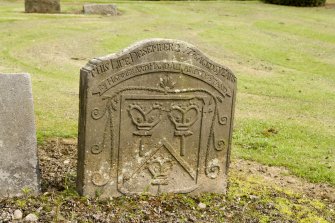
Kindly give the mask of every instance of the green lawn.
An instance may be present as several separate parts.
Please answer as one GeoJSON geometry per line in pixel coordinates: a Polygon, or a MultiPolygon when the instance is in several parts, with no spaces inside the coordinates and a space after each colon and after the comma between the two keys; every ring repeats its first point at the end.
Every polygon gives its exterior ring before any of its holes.
{"type": "Polygon", "coordinates": [[[335,15],[335,7],[304,8],[290,7],[266,4],[256,1],[182,2],[116,2],[123,15],[117,17],[74,14],[80,10],[84,1],[61,0],[63,14],[25,14],[23,1],[9,1],[1,0],[0,5],[0,72],[29,72],[32,76],[38,139],[41,141],[49,137],[77,137],[79,69],[91,58],[116,52],[139,40],[155,37],[180,39],[194,44],[215,60],[231,68],[238,78],[238,90],[233,145],[233,158],[240,157],[271,165],[285,166],[293,173],[314,182],[327,182],[335,186],[335,15]]]}

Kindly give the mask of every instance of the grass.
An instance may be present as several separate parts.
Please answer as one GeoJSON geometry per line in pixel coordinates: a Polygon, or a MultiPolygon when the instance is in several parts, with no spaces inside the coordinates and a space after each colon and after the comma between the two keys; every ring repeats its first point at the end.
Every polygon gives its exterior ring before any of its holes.
{"type": "Polygon", "coordinates": [[[84,1],[62,0],[62,14],[25,14],[22,1],[0,1],[0,72],[29,72],[32,77],[38,139],[42,141],[49,137],[77,137],[79,69],[91,58],[116,52],[138,40],[155,37],[180,39],[194,44],[217,61],[231,68],[238,78],[238,91],[233,142],[233,158],[240,157],[271,165],[285,166],[294,174],[314,182],[324,182],[335,186],[335,26],[334,8],[327,7],[309,8],[301,8],[264,4],[258,1],[181,2],[144,2],[120,1],[116,3],[123,15],[117,17],[75,14],[72,13],[80,10],[84,1]]]}

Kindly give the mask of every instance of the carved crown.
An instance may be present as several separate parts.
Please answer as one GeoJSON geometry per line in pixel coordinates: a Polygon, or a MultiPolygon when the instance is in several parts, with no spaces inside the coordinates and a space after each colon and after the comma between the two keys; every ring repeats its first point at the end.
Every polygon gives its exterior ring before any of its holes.
{"type": "Polygon", "coordinates": [[[195,105],[190,105],[186,107],[182,107],[177,105],[173,105],[169,115],[170,120],[172,121],[175,126],[176,129],[180,131],[184,131],[189,129],[197,120],[199,115],[199,110],[197,106],[195,105]]]}
{"type": "Polygon", "coordinates": [[[140,106],[136,104],[131,104],[128,110],[128,111],[133,123],[136,125],[137,129],[142,130],[150,130],[160,122],[161,111],[159,106],[155,105],[154,105],[147,111],[146,111],[140,106]]]}

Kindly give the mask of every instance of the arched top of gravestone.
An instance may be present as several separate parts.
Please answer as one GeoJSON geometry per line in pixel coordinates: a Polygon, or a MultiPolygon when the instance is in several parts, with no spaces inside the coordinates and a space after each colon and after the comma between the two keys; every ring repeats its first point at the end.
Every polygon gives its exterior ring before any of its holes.
{"type": "MultiPolygon", "coordinates": [[[[205,78],[207,73],[211,74],[225,83],[230,90],[234,89],[236,85],[236,78],[232,71],[228,68],[215,62],[194,46],[183,41],[170,39],[162,39],[157,38],[153,39],[149,39],[138,42],[125,49],[120,52],[101,57],[94,58],[89,61],[86,66],[82,68],[82,71],[86,72],[90,75],[86,78],[91,79],[92,86],[111,75],[121,73],[119,72],[136,67],[137,69],[141,69],[140,65],[154,65],[155,62],[168,62],[195,67],[200,69],[199,72],[203,71],[205,78]]],[[[150,68],[144,72],[149,74],[150,68]]],[[[169,67],[166,71],[170,71],[169,67]]],[[[156,71],[154,68],[152,72],[156,71]]]]}

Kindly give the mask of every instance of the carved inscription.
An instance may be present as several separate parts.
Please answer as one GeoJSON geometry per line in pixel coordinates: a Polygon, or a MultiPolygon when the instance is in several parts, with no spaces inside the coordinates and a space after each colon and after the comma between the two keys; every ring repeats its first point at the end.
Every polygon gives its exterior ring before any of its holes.
{"type": "Polygon", "coordinates": [[[135,76],[149,74],[155,72],[162,72],[166,71],[186,74],[200,79],[207,82],[221,92],[224,95],[231,96],[231,90],[227,89],[226,84],[213,75],[207,72],[200,68],[194,66],[181,63],[173,62],[149,62],[151,63],[140,64],[133,67],[120,72],[107,78],[107,79],[102,82],[98,84],[97,88],[93,90],[92,95],[97,94],[102,95],[111,88],[114,87],[122,82],[135,76]]]}
{"type": "MultiPolygon", "coordinates": [[[[117,59],[112,59],[107,61],[99,64],[90,69],[90,75],[94,76],[101,75],[105,73],[110,70],[117,70],[125,68],[125,67],[134,65],[135,62],[141,60],[144,56],[148,56],[151,54],[159,52],[164,52],[181,53],[192,57],[196,61],[210,71],[217,75],[222,75],[228,80],[232,82],[236,82],[236,78],[228,69],[217,64],[209,60],[205,57],[197,50],[191,47],[183,47],[179,44],[173,43],[163,43],[161,44],[152,44],[131,52],[117,59]]],[[[94,62],[98,62],[95,58],[94,62]]]]}
{"type": "Polygon", "coordinates": [[[227,166],[229,159],[236,84],[236,79],[230,70],[210,60],[194,47],[181,41],[153,39],[134,45],[121,53],[107,57],[94,59],[82,70],[81,83],[81,119],[79,132],[78,189],[82,194],[93,195],[98,188],[104,196],[117,196],[121,194],[141,194],[180,193],[225,192],[227,166]]]}

